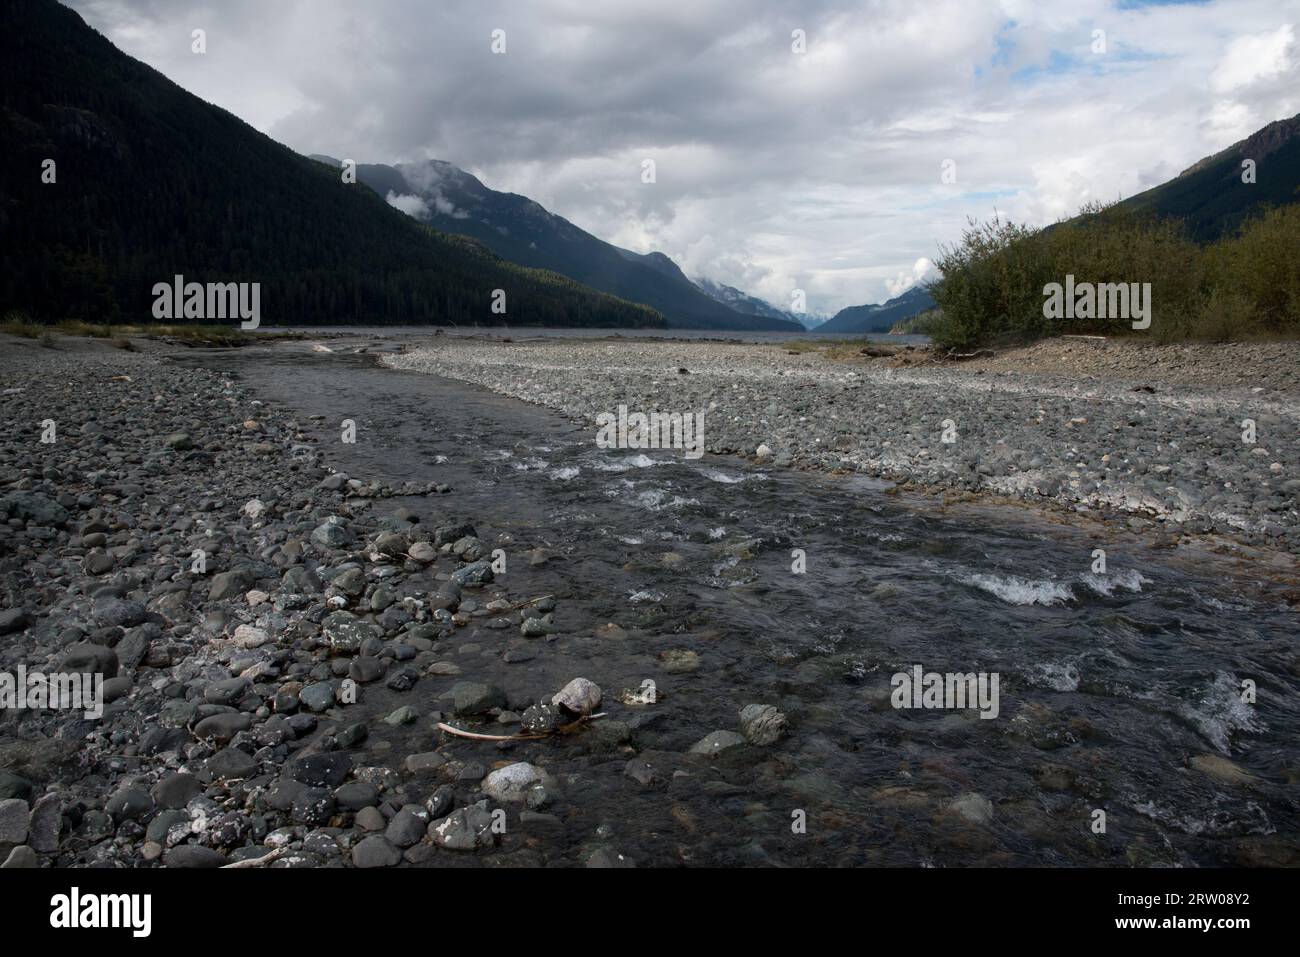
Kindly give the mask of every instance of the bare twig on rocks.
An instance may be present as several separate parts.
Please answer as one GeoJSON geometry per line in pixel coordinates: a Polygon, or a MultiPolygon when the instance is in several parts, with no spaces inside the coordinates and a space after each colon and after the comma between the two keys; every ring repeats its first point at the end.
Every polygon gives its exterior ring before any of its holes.
{"type": "Polygon", "coordinates": [[[267,854],[257,858],[243,860],[228,864],[222,865],[220,869],[247,869],[261,866],[267,864],[284,855],[288,851],[288,847],[282,847],[274,850],[267,854]]]}
{"type": "Polygon", "coordinates": [[[558,733],[569,733],[585,723],[606,716],[606,712],[580,717],[575,721],[544,734],[530,733],[507,735],[492,735],[466,731],[442,722],[436,725],[438,729],[454,736],[475,740],[490,741],[516,741],[541,740],[552,736],[558,733]]]}

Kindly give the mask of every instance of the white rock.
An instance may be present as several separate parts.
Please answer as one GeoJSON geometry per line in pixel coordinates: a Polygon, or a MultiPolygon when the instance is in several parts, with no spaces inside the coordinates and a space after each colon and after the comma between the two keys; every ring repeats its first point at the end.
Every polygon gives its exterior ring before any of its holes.
{"type": "Polygon", "coordinates": [[[271,640],[265,630],[250,625],[242,624],[235,629],[233,636],[234,643],[243,649],[251,649],[259,647],[271,640]]]}
{"type": "Polygon", "coordinates": [[[591,713],[600,703],[602,699],[602,691],[597,685],[585,678],[575,678],[553,697],[551,703],[564,708],[573,713],[583,715],[591,713]]]}
{"type": "Polygon", "coordinates": [[[428,564],[434,561],[437,557],[438,553],[436,548],[430,542],[416,542],[411,545],[408,552],[409,557],[414,560],[423,564],[428,564]]]}
{"type": "Polygon", "coordinates": [[[482,781],[482,791],[495,800],[503,802],[521,802],[526,799],[528,791],[539,784],[549,784],[549,776],[543,771],[530,763],[520,762],[493,771],[482,781]]]}
{"type": "Polygon", "coordinates": [[[758,458],[762,458],[772,455],[772,450],[765,443],[758,446],[755,453],[758,458]]]}
{"type": "Polygon", "coordinates": [[[245,516],[251,519],[256,519],[262,516],[266,510],[266,505],[259,499],[254,498],[245,504],[242,511],[245,516]]]}

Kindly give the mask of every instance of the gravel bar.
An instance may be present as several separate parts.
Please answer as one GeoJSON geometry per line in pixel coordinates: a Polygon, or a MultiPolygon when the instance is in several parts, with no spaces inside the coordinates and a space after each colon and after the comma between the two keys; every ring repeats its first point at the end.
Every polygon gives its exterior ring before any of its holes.
{"type": "MultiPolygon", "coordinates": [[[[1290,345],[1271,350],[1270,387],[1238,385],[1241,377],[1205,377],[1218,384],[1187,384],[1186,351],[1179,347],[1147,348],[1140,363],[1131,362],[1131,350],[1116,350],[1131,364],[1112,376],[1104,375],[1106,360],[1089,357],[1085,374],[1060,361],[1061,374],[949,363],[901,367],[889,360],[839,361],[819,351],[795,352],[779,346],[725,342],[569,341],[502,342],[437,340],[383,360],[394,367],[460,379],[585,420],[626,405],[630,411],[703,412],[707,451],[767,458],[778,465],[860,472],[910,485],[986,492],[1077,509],[1146,516],[1197,534],[1215,534],[1300,553],[1299,398],[1282,387],[1295,379],[1284,371],[1297,352],[1290,345]],[[1171,374],[1158,359],[1176,355],[1183,363],[1171,374]],[[1145,368],[1160,373],[1156,388],[1137,376],[1145,368]]],[[[1200,368],[1214,367],[1213,353],[1205,353],[1200,368]]]]}

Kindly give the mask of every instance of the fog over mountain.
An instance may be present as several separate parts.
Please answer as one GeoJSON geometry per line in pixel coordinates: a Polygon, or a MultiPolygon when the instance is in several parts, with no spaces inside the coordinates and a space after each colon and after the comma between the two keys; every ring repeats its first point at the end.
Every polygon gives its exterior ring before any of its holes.
{"type": "MultiPolygon", "coordinates": [[[[493,190],[465,171],[438,159],[420,163],[389,165],[360,163],[356,167],[357,181],[370,187],[392,206],[441,231],[471,237],[504,258],[520,265],[553,270],[594,288],[659,310],[675,328],[788,331],[797,330],[797,321],[758,301],[734,301],[707,294],[689,280],[672,260],[660,252],[640,253],[611,245],[586,232],[527,197],[493,190]]],[[[316,154],[314,159],[339,169],[340,159],[316,154]]]]}
{"type": "Polygon", "coordinates": [[[530,3],[303,0],[235,0],[215,6],[180,0],[73,0],[74,7],[119,47],[294,149],[389,163],[445,159],[501,190],[524,195],[603,241],[638,252],[662,251],[689,276],[703,276],[784,308],[794,289],[805,289],[810,314],[886,301],[917,284],[916,264],[956,237],[967,217],[1000,213],[1038,225],[1072,214],[1084,201],[1135,195],[1280,118],[1300,112],[1299,0],[1215,0],[1198,4],[1084,0],[1066,5],[1005,0],[810,4],[797,13],[782,3],[720,0],[685,5],[530,3]],[[207,54],[190,52],[195,27],[207,30],[207,54]],[[505,30],[505,53],[491,52],[491,33],[505,30]],[[955,183],[940,179],[944,160],[954,161],[955,183]],[[806,53],[791,50],[796,29],[806,36],[806,53]],[[655,182],[642,182],[646,159],[655,160],[655,182]]]}

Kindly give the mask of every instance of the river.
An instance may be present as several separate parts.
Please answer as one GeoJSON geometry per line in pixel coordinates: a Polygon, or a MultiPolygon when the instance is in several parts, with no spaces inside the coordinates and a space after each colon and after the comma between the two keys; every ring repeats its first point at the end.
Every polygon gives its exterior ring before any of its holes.
{"type": "MultiPolygon", "coordinates": [[[[633,752],[590,733],[499,749],[472,741],[448,741],[443,752],[489,765],[504,759],[541,763],[562,781],[558,827],[540,831],[533,845],[544,860],[607,841],[639,865],[1219,865],[1266,862],[1273,841],[1295,846],[1298,733],[1296,619],[1273,584],[1225,575],[1212,556],[1185,555],[1133,543],[1109,548],[1106,574],[1092,573],[1094,543],[1082,529],[995,509],[942,510],[931,500],[896,495],[882,482],[758,466],[739,459],[598,449],[591,427],[460,382],[379,367],[372,352],[322,354],[291,347],[194,352],[181,359],[230,372],[269,400],[311,417],[326,462],[364,480],[448,482],[450,496],[382,501],[375,508],[470,518],[484,542],[507,549],[509,571],[498,580],[518,597],[556,595],[558,634],[534,643],[532,660],[507,664],[500,652],[507,636],[486,630],[444,642],[466,676],[540,696],[581,675],[604,687],[610,719],[630,724],[636,758],[653,768],[650,784],[624,774],[633,752]],[[984,720],[976,710],[901,710],[890,706],[891,677],[919,665],[926,671],[999,675],[999,715],[984,720]],[[772,704],[788,715],[789,732],[773,746],[733,748],[708,761],[682,754],[710,731],[737,728],[738,710],[749,703],[772,704]],[[615,697],[650,678],[662,696],[652,707],[623,707],[615,697]],[[356,445],[337,440],[344,417],[357,422],[356,445]],[[806,572],[792,572],[796,548],[806,555],[806,572]]],[[[434,747],[433,732],[423,724],[371,731],[391,742],[393,758],[434,747]]],[[[378,715],[389,703],[379,691],[368,706],[378,715]]],[[[423,678],[419,691],[456,680],[423,678]]]]}

